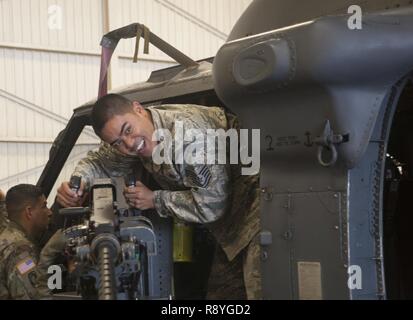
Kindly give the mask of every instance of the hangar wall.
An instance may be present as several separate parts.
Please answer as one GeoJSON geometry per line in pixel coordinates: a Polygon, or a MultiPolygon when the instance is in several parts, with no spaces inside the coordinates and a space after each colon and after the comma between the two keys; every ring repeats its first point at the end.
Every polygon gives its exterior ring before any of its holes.
{"type": "MultiPolygon", "coordinates": [[[[52,142],[68,121],[73,109],[94,98],[97,93],[100,53],[99,41],[106,32],[133,22],[139,22],[146,25],[155,33],[193,58],[200,59],[213,56],[226,39],[233,25],[252,0],[59,0],[0,0],[0,188],[5,191],[15,184],[36,182],[45,165],[52,142]]],[[[149,55],[140,54],[140,61],[136,64],[131,64],[135,42],[131,39],[121,42],[113,58],[109,87],[114,88],[140,81],[145,81],[153,70],[169,67],[176,63],[152,46],[149,55]]],[[[76,163],[91,149],[97,146],[98,141],[90,128],[82,134],[56,184],[68,179],[76,163]]],[[[51,203],[55,195],[56,185],[49,198],[51,203]]]]}

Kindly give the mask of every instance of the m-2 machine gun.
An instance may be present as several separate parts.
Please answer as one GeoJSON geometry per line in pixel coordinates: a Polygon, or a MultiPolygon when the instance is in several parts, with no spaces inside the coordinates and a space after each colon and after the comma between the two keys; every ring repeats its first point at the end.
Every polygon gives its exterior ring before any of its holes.
{"type": "MultiPolygon", "coordinates": [[[[96,179],[91,187],[89,207],[71,208],[62,209],[58,212],[67,217],[77,217],[83,220],[82,224],[71,226],[63,231],[68,239],[66,252],[76,261],[76,267],[72,277],[76,278],[77,290],[84,299],[102,299],[107,300],[116,299],[120,300],[153,299],[166,298],[170,291],[166,288],[160,288],[158,279],[163,276],[155,273],[163,266],[167,265],[168,258],[160,260],[156,232],[162,237],[162,228],[156,231],[152,221],[132,209],[122,209],[118,207],[116,184],[112,179],[96,179]]],[[[170,270],[163,270],[167,276],[170,270]]]]}

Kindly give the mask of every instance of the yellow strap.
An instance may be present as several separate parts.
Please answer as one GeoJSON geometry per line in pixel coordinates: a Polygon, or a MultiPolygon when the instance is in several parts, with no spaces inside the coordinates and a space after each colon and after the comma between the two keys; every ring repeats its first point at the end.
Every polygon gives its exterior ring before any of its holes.
{"type": "Polygon", "coordinates": [[[133,63],[137,63],[138,59],[139,48],[140,38],[142,37],[142,33],[144,37],[144,54],[149,54],[150,33],[149,29],[146,26],[142,25],[138,28],[136,38],[135,50],[133,59],[133,63]]]}
{"type": "Polygon", "coordinates": [[[144,32],[144,54],[149,54],[149,49],[150,37],[150,33],[149,29],[145,26],[143,26],[144,32]]]}
{"type": "Polygon", "coordinates": [[[142,29],[140,26],[137,31],[136,39],[135,50],[133,59],[133,63],[137,63],[138,59],[139,45],[140,39],[142,35],[142,29]]]}

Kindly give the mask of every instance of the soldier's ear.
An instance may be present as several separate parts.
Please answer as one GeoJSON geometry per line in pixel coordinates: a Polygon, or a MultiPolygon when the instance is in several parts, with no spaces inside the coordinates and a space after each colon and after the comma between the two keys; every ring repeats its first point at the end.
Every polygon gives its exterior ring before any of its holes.
{"type": "Polygon", "coordinates": [[[142,114],[144,110],[143,106],[138,102],[137,101],[133,101],[132,103],[134,112],[138,114],[142,114]]]}
{"type": "Polygon", "coordinates": [[[30,206],[26,206],[23,213],[25,219],[28,220],[32,220],[33,218],[33,208],[30,206]]]}

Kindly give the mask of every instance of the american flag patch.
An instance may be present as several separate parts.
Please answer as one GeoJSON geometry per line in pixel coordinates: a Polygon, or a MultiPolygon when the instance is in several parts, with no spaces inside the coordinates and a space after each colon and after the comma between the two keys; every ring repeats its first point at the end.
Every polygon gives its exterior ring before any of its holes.
{"type": "Polygon", "coordinates": [[[27,258],[17,264],[17,268],[21,275],[22,275],[28,272],[34,268],[36,266],[32,258],[27,258]]]}

